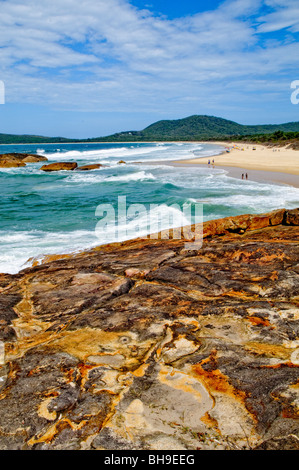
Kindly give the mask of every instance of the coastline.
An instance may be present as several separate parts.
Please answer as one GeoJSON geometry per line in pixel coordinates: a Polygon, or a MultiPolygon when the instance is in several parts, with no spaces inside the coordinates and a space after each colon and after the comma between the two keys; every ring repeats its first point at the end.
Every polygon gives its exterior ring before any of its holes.
{"type": "MultiPolygon", "coordinates": [[[[298,176],[286,173],[266,170],[248,170],[247,168],[235,166],[230,166],[216,165],[214,170],[222,170],[227,172],[227,176],[238,179],[241,179],[243,173],[248,173],[248,181],[255,181],[261,183],[271,183],[285,185],[294,187],[299,188],[299,180],[298,176]]],[[[163,164],[171,164],[171,166],[178,166],[198,167],[199,164],[203,166],[202,162],[198,162],[189,163],[189,161],[174,161],[169,163],[165,161],[163,164]]]]}
{"type": "MultiPolygon", "coordinates": [[[[153,164],[157,162],[173,166],[194,166],[203,165],[208,166],[208,161],[214,160],[215,168],[226,171],[230,177],[241,179],[243,173],[248,173],[248,179],[259,182],[264,182],[289,185],[295,187],[299,187],[299,152],[295,150],[284,147],[278,148],[272,148],[265,145],[257,145],[238,142],[202,141],[189,141],[189,143],[206,144],[218,145],[220,147],[230,148],[230,154],[225,151],[218,154],[207,157],[193,158],[184,160],[162,161],[150,162],[153,164]],[[257,149],[254,152],[253,148],[257,149]]],[[[0,144],[5,146],[24,145],[53,145],[53,143],[41,143],[17,144],[0,144]]],[[[78,143],[82,144],[86,143],[95,144],[99,143],[107,144],[116,142],[66,142],[62,144],[69,145],[78,143]]],[[[168,141],[163,143],[188,143],[185,141],[168,141]]],[[[141,142],[144,143],[162,143],[160,141],[141,142]]],[[[131,142],[117,142],[119,144],[127,144],[131,142]]]]}
{"type": "Polygon", "coordinates": [[[0,448],[7,450],[105,450],[117,447],[121,449],[173,449],[190,451],[274,448],[294,450],[299,448],[295,419],[299,411],[293,395],[298,379],[298,345],[295,338],[298,310],[298,263],[299,209],[291,210],[280,209],[268,213],[230,217],[205,223],[203,229],[204,240],[200,250],[185,250],[184,239],[138,239],[102,246],[97,249],[26,269],[16,275],[0,275],[2,313],[2,361],[0,365],[0,407],[2,432],[0,448]]]}
{"type": "Polygon", "coordinates": [[[183,160],[172,161],[170,165],[177,166],[194,166],[203,165],[207,167],[213,168],[212,163],[214,159],[214,168],[223,170],[228,172],[228,176],[241,179],[243,173],[248,173],[248,179],[259,182],[277,183],[299,187],[299,152],[295,150],[286,148],[271,148],[266,146],[231,142],[209,142],[212,144],[231,148],[229,154],[225,151],[219,154],[213,156],[183,160]],[[211,162],[209,167],[208,165],[209,160],[211,162]]]}

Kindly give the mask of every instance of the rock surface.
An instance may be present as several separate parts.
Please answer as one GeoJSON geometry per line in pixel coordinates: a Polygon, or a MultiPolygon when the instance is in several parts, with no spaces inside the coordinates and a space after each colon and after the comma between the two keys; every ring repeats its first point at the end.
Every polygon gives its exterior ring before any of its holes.
{"type": "Polygon", "coordinates": [[[101,168],[102,167],[104,166],[101,164],[89,164],[91,165],[87,165],[81,166],[76,168],[76,171],[87,171],[101,168]]]}
{"type": "Polygon", "coordinates": [[[77,164],[76,162],[60,162],[56,163],[52,163],[47,165],[44,165],[39,169],[46,172],[61,171],[72,171],[76,169],[78,165],[77,164]]]}
{"type": "Polygon", "coordinates": [[[48,161],[48,159],[46,157],[34,155],[29,155],[23,159],[23,162],[28,163],[35,163],[44,161],[48,161]]]}
{"type": "Polygon", "coordinates": [[[98,247],[89,252],[46,259],[47,263],[26,269],[16,275],[0,274],[0,338],[5,344],[5,361],[0,370],[0,449],[155,449],[298,449],[299,332],[299,210],[280,210],[269,214],[234,217],[208,222],[203,226],[204,244],[198,251],[187,251],[182,240],[135,240],[98,247]]]}
{"type": "Polygon", "coordinates": [[[7,154],[1,154],[0,157],[0,168],[22,167],[26,166],[26,163],[33,163],[38,162],[45,161],[49,160],[46,157],[24,153],[9,153],[7,154]]]}
{"type": "Polygon", "coordinates": [[[10,158],[6,159],[1,159],[0,162],[0,168],[8,168],[21,167],[25,167],[26,165],[24,162],[13,158],[10,158]]]}
{"type": "Polygon", "coordinates": [[[49,160],[46,157],[35,154],[22,153],[18,153],[14,152],[15,153],[0,154],[0,161],[4,160],[23,161],[33,161],[37,162],[41,161],[45,161],[49,160]]]}

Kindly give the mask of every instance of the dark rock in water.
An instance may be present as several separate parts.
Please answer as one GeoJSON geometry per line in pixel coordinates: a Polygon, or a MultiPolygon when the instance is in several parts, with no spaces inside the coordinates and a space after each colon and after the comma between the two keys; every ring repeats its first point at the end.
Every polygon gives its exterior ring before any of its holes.
{"type": "Polygon", "coordinates": [[[59,171],[72,171],[78,167],[77,163],[73,162],[60,162],[56,163],[52,163],[47,165],[44,165],[39,169],[46,172],[59,171]]]}
{"type": "Polygon", "coordinates": [[[117,163],[120,164],[126,164],[126,162],[122,160],[121,160],[117,163]]]}
{"type": "Polygon", "coordinates": [[[186,450],[207,449],[298,449],[299,311],[299,256],[297,212],[282,209],[268,214],[242,216],[206,222],[203,226],[203,246],[196,250],[185,249],[185,240],[139,239],[102,246],[75,255],[47,256],[44,264],[28,268],[16,275],[0,274],[0,338],[5,344],[4,364],[0,365],[0,449],[108,449],[186,450]]]}
{"type": "Polygon", "coordinates": [[[89,164],[91,165],[87,165],[81,166],[76,168],[76,171],[87,171],[101,168],[102,167],[104,166],[101,164],[89,164]]]}

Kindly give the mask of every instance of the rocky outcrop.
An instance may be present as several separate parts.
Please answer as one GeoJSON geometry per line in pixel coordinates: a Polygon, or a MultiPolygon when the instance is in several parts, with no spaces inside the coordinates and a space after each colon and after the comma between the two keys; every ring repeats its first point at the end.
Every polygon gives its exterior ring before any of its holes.
{"type": "Polygon", "coordinates": [[[76,171],[88,171],[102,168],[104,166],[101,164],[89,164],[91,165],[87,165],[81,166],[76,168],[76,171]]]}
{"type": "Polygon", "coordinates": [[[48,161],[48,159],[46,157],[33,155],[28,155],[27,157],[23,159],[23,162],[28,163],[36,163],[44,161],[48,161]]]}
{"type": "Polygon", "coordinates": [[[298,449],[299,309],[299,279],[298,210],[288,211],[282,210],[258,216],[250,215],[209,222],[203,225],[204,243],[198,251],[185,249],[185,240],[140,239],[98,247],[88,252],[47,259],[46,263],[24,270],[17,275],[0,275],[0,337],[5,344],[5,360],[0,372],[0,449],[168,449],[298,449]]]}
{"type": "Polygon", "coordinates": [[[0,168],[22,167],[26,166],[26,163],[33,163],[38,162],[45,161],[49,160],[47,158],[39,155],[35,155],[24,153],[9,153],[7,154],[1,154],[0,157],[0,168]]]}
{"type": "Polygon", "coordinates": [[[20,161],[16,159],[12,158],[10,159],[1,159],[0,162],[0,168],[9,168],[20,167],[24,167],[27,165],[22,161],[20,161]]]}
{"type": "Polygon", "coordinates": [[[46,172],[61,171],[72,171],[76,169],[78,165],[77,164],[76,162],[61,162],[57,163],[53,163],[46,165],[44,165],[39,169],[46,172]]]}

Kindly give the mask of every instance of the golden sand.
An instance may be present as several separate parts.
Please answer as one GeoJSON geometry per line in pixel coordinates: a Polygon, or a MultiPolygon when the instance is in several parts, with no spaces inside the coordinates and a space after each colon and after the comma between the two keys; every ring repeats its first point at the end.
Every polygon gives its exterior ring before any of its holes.
{"type": "Polygon", "coordinates": [[[299,151],[284,147],[278,148],[272,148],[261,145],[243,144],[232,142],[213,142],[228,148],[229,146],[230,152],[215,156],[214,157],[196,158],[188,160],[184,160],[176,163],[209,165],[208,164],[209,159],[211,163],[210,165],[212,168],[212,161],[214,160],[215,167],[233,167],[248,170],[257,170],[284,173],[292,175],[299,175],[299,151]]]}

